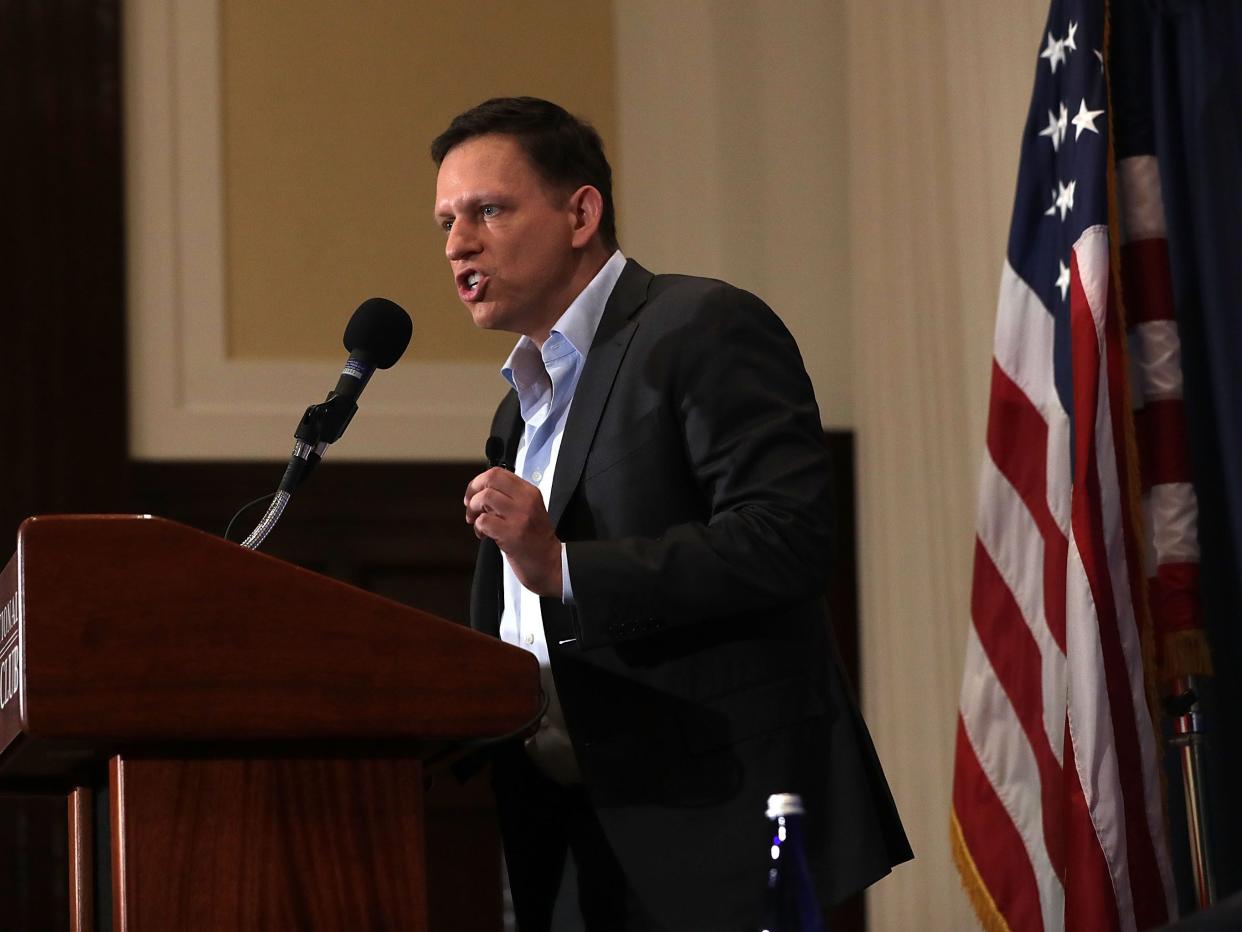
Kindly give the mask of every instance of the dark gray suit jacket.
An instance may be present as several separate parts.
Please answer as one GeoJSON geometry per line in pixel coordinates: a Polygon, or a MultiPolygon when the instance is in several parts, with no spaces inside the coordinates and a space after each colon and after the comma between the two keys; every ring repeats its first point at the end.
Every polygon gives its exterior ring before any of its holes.
{"type": "MultiPolygon", "coordinates": [[[[590,802],[630,880],[650,910],[672,928],[740,928],[757,910],[768,862],[766,796],[778,792],[801,792],[806,804],[809,853],[825,905],[838,902],[912,856],[874,749],[836,657],[822,600],[830,551],[830,475],[822,428],[810,383],[792,336],[760,299],[722,282],[684,276],[655,276],[630,260],[610,297],[574,396],[558,458],[548,513],[566,547],[575,604],[541,601],[553,673],[590,802]]],[[[472,625],[497,635],[499,552],[489,541],[481,548],[472,593],[472,625]]],[[[516,396],[510,392],[499,408],[492,429],[514,451],[522,428],[516,396]]],[[[506,838],[507,848],[522,850],[523,839],[506,838]]]]}

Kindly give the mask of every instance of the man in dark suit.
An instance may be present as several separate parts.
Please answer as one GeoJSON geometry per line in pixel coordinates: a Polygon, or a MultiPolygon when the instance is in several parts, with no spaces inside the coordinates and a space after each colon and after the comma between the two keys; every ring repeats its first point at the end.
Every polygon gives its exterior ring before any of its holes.
{"type": "Polygon", "coordinates": [[[818,409],[795,342],[775,315],[758,298],[722,282],[648,272],[617,249],[609,167],[595,131],[548,101],[519,98],[491,100],[459,116],[431,147],[439,169],[435,209],[460,295],[478,326],[521,335],[502,372],[511,386],[491,425],[498,464],[477,476],[465,491],[466,518],[482,542],[472,595],[472,625],[532,651],[539,659],[550,706],[538,730],[526,743],[497,753],[494,777],[515,909],[522,932],[549,928],[567,852],[577,866],[577,898],[588,930],[727,930],[755,928],[769,861],[765,799],[774,792],[800,793],[806,808],[808,854],[824,906],[834,904],[912,856],[872,745],[837,662],[822,601],[830,544],[829,470],[818,409]]]}

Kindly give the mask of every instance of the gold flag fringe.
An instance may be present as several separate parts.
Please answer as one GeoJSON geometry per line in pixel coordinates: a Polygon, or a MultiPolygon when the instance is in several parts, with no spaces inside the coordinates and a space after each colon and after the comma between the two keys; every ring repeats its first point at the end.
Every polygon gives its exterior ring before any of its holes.
{"type": "Polygon", "coordinates": [[[1162,672],[1166,679],[1195,675],[1209,676],[1214,674],[1210,649],[1203,630],[1187,630],[1167,633],[1163,642],[1164,652],[1162,672]]]}
{"type": "Polygon", "coordinates": [[[950,832],[952,855],[959,874],[963,888],[969,899],[984,932],[1011,932],[1006,920],[1000,911],[978,872],[963,835],[955,811],[950,811],[950,832]]]}

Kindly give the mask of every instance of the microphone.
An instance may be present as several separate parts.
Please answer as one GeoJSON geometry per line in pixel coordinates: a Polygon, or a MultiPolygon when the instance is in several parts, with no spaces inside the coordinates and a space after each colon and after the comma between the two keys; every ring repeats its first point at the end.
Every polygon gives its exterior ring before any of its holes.
{"type": "Polygon", "coordinates": [[[505,443],[501,437],[493,435],[487,439],[485,447],[485,455],[488,461],[489,467],[500,467],[513,472],[513,466],[505,461],[505,443]]]}
{"type": "Polygon", "coordinates": [[[327,446],[341,437],[357,410],[357,400],[376,369],[387,369],[396,363],[407,348],[412,332],[411,318],[400,306],[389,300],[377,297],[366,300],[354,312],[344,332],[343,343],[350,354],[335,386],[323,403],[309,406],[304,413],[295,432],[295,446],[282,480],[263,518],[240,546],[256,550],[278,522],[294,490],[306,479],[325,453],[327,446]]]}
{"type": "Polygon", "coordinates": [[[364,301],[355,311],[346,327],[343,337],[343,345],[350,353],[336,385],[324,402],[307,408],[295,432],[295,446],[279,490],[291,494],[307,477],[323,456],[328,445],[340,439],[358,409],[357,400],[376,369],[388,369],[397,362],[409,344],[412,332],[411,318],[401,307],[388,299],[376,297],[364,301]]]}

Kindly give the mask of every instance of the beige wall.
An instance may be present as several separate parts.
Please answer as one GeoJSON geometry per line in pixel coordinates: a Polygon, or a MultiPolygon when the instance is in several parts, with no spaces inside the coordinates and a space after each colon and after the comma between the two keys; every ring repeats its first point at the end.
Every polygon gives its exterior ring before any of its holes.
{"type": "Polygon", "coordinates": [[[680,0],[676,5],[650,0],[627,0],[617,6],[619,141],[622,165],[619,204],[625,249],[654,270],[690,272],[725,278],[764,297],[790,326],[807,361],[826,426],[848,427],[854,423],[849,301],[847,193],[846,40],[843,4],[811,0],[680,0]]]}
{"type": "Polygon", "coordinates": [[[431,218],[435,173],[427,146],[455,114],[488,97],[515,93],[549,97],[593,121],[607,139],[615,138],[614,40],[609,2],[475,0],[467,24],[454,4],[392,0],[362,5],[323,0],[287,4],[220,0],[220,31],[223,188],[225,209],[228,355],[235,358],[338,359],[343,324],[360,300],[376,293],[394,299],[414,315],[417,335],[406,359],[493,360],[504,357],[513,340],[505,334],[477,333],[456,296],[443,254],[443,236],[431,218]]]}
{"type": "MultiPolygon", "coordinates": [[[[416,355],[369,388],[364,411],[332,456],[421,460],[475,457],[498,391],[495,368],[509,340],[475,340],[439,273],[439,244],[418,245],[411,230],[426,221],[432,181],[423,154],[426,138],[451,112],[488,93],[532,90],[558,97],[600,123],[617,166],[622,247],[653,269],[720,275],[762,294],[788,322],[804,351],[827,424],[858,431],[864,705],[919,859],[876,887],[871,896],[872,930],[959,930],[974,925],[948,858],[947,823],[954,720],[967,618],[973,526],[995,303],[1023,123],[1046,4],[1038,0],[991,6],[972,0],[638,0],[542,7],[576,19],[610,16],[611,48],[590,52],[600,85],[592,91],[561,65],[578,48],[543,49],[546,82],[513,87],[503,54],[470,75],[494,76],[467,90],[448,80],[432,114],[393,118],[408,102],[380,90],[406,84],[400,52],[419,43],[430,19],[368,18],[360,5],[324,6],[315,24],[302,24],[300,63],[242,81],[247,70],[288,55],[256,41],[258,6],[227,0],[220,18],[209,1],[128,0],[127,40],[134,440],[136,456],[283,458],[300,408],[327,388],[344,317],[361,296],[386,291],[416,311],[416,355]],[[306,342],[274,342],[270,330],[296,311],[306,342]],[[214,37],[235,32],[227,54],[213,59],[214,37]],[[357,125],[373,97],[379,124],[357,125]],[[610,54],[612,104],[603,59],[610,54]],[[311,230],[319,243],[298,253],[311,230]]],[[[474,54],[468,38],[433,57],[448,73],[474,54]]],[[[437,37],[457,35],[456,23],[435,21],[437,37]]],[[[540,3],[502,7],[539,17],[540,3]]]]}
{"type": "Polygon", "coordinates": [[[849,0],[850,259],[858,462],[863,703],[919,860],[877,886],[870,900],[872,928],[958,931],[976,927],[950,862],[947,833],[956,710],[968,617],[974,514],[983,442],[995,304],[1016,175],[1018,151],[1047,4],[1042,0],[993,5],[967,0],[849,0]]]}

